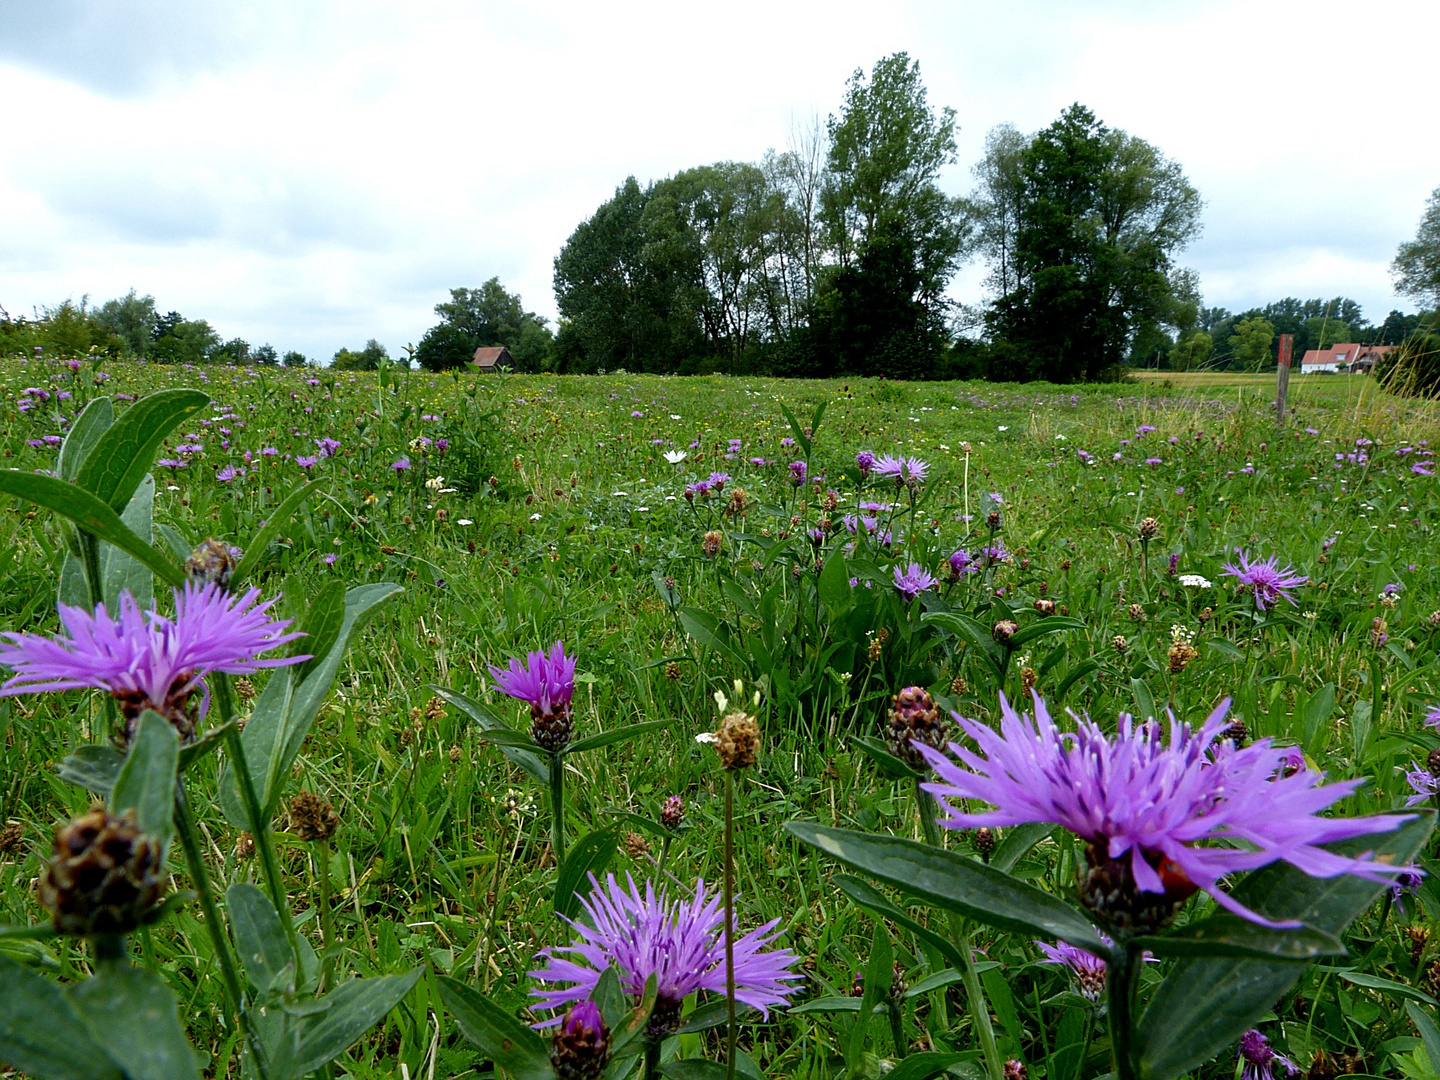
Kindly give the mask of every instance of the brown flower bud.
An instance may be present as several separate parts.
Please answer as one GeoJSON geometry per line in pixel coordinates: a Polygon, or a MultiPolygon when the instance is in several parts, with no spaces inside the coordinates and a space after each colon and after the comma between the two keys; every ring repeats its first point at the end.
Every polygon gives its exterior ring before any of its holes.
{"type": "Polygon", "coordinates": [[[1139,535],[1142,541],[1148,541],[1153,539],[1157,535],[1160,530],[1160,524],[1156,518],[1148,516],[1140,521],[1138,528],[1139,535]]]}
{"type": "Polygon", "coordinates": [[[433,697],[428,700],[424,710],[424,717],[429,720],[437,720],[443,717],[445,713],[445,702],[440,697],[433,697]]]}
{"type": "Polygon", "coordinates": [[[330,802],[313,793],[302,791],[290,800],[288,830],[306,841],[328,841],[338,829],[340,819],[330,802]]]}
{"type": "Polygon", "coordinates": [[[1112,640],[1112,644],[1116,651],[1122,654],[1126,653],[1129,647],[1128,643],[1125,637],[1121,635],[1115,635],[1112,640]]]}
{"type": "Polygon", "coordinates": [[[1034,689],[1038,680],[1038,672],[1032,667],[1026,666],[1021,669],[1022,695],[1028,697],[1034,689]]]}
{"type": "Polygon", "coordinates": [[[190,580],[204,584],[214,584],[223,589],[227,587],[242,557],[240,548],[226,545],[223,541],[212,538],[206,540],[196,547],[184,565],[184,572],[190,580]]]}
{"type": "Polygon", "coordinates": [[[54,929],[67,935],[126,934],[137,928],[166,891],[159,840],[139,831],[133,809],[114,817],[101,807],[56,829],[53,855],[40,874],[37,890],[40,903],[51,912],[54,929]]]}
{"type": "Polygon", "coordinates": [[[720,551],[723,545],[723,534],[716,530],[710,530],[703,535],[701,547],[703,555],[708,558],[714,558],[720,551]]]}
{"type": "Polygon", "coordinates": [[[10,821],[0,831],[0,856],[8,856],[18,854],[24,846],[24,827],[19,821],[10,821]]]}
{"type": "Polygon", "coordinates": [[[675,661],[671,661],[666,663],[663,670],[666,678],[671,681],[678,681],[682,676],[682,671],[680,665],[675,661]]]}
{"type": "Polygon", "coordinates": [[[760,742],[760,734],[757,720],[748,714],[736,711],[723,716],[717,729],[715,745],[723,768],[733,770],[749,768],[755,764],[760,742]]]}
{"type": "Polygon", "coordinates": [[[998,643],[1007,644],[1019,630],[1018,624],[1014,621],[1009,619],[1002,619],[994,624],[992,631],[992,636],[998,643]]]}
{"type": "Polygon", "coordinates": [[[1054,614],[1056,610],[1056,603],[1052,600],[1044,597],[1034,600],[1033,608],[1043,616],[1048,616],[1054,614]]]}
{"type": "Polygon", "coordinates": [[[1183,672],[1188,665],[1198,656],[1198,651],[1187,642],[1177,641],[1170,646],[1168,653],[1168,667],[1170,672],[1177,674],[1183,672]]]}
{"type": "Polygon", "coordinates": [[[668,797],[662,808],[661,817],[661,824],[667,829],[673,831],[678,829],[685,820],[685,805],[681,796],[673,795],[668,797]]]}
{"type": "Polygon", "coordinates": [[[887,731],[887,743],[891,753],[918,771],[928,770],[929,764],[914,744],[919,743],[938,750],[943,748],[950,723],[924,688],[912,685],[903,689],[896,695],[889,716],[887,731]]]}
{"type": "Polygon", "coordinates": [[[994,832],[991,828],[983,826],[972,832],[972,843],[976,851],[988,861],[988,857],[994,850],[997,844],[997,839],[994,832]]]}
{"type": "Polygon", "coordinates": [[[1128,606],[1127,613],[1131,620],[1137,622],[1146,622],[1147,616],[1143,606],[1137,603],[1133,603],[1128,606]]]}
{"type": "Polygon", "coordinates": [[[650,849],[648,842],[642,835],[634,831],[623,834],[622,845],[630,858],[638,862],[642,860],[649,855],[650,849]]]}

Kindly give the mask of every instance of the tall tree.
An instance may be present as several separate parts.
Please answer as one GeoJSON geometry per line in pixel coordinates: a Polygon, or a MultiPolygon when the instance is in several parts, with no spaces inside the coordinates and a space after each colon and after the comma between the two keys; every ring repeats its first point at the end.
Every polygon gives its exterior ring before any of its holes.
{"type": "Polygon", "coordinates": [[[1272,359],[1271,347],[1275,337],[1273,324],[1260,317],[1241,319],[1235,326],[1230,340],[1231,352],[1235,366],[1248,371],[1262,371],[1272,359]]]}
{"type": "Polygon", "coordinates": [[[426,333],[415,350],[415,358],[423,368],[434,371],[462,366],[472,358],[475,348],[497,346],[507,347],[521,371],[539,371],[550,361],[552,337],[542,317],[525,310],[518,294],[508,292],[495,276],[478,288],[450,289],[451,300],[436,305],[434,311],[443,321],[426,333]]]}
{"type": "Polygon", "coordinates": [[[132,287],[126,296],[109,300],[96,310],[95,317],[122,341],[125,354],[132,357],[145,357],[157,318],[154,298],[148,295],[140,297],[132,287]]]}
{"type": "Polygon", "coordinates": [[[1414,298],[1429,309],[1440,309],[1440,187],[1429,196],[1414,240],[1401,244],[1391,267],[1397,292],[1414,298]]]}
{"type": "Polygon", "coordinates": [[[899,52],[877,62],[868,77],[858,69],[850,79],[841,113],[829,119],[828,181],[823,192],[821,216],[835,263],[817,296],[811,329],[819,350],[835,359],[840,371],[881,371],[915,377],[932,373],[945,345],[948,303],[943,292],[969,248],[970,228],[961,201],[945,195],[936,183],[941,169],[955,160],[955,111],[931,109],[917,64],[899,52]]]}
{"type": "Polygon", "coordinates": [[[1019,285],[1015,252],[1020,226],[1020,212],[1023,204],[1021,168],[1030,140],[1011,124],[1001,124],[987,134],[984,157],[971,169],[978,185],[972,197],[972,209],[978,223],[978,248],[991,266],[986,281],[987,287],[997,296],[1006,296],[1019,285]]]}
{"type": "Polygon", "coordinates": [[[1012,290],[995,301],[987,319],[992,338],[1006,344],[1000,378],[1093,379],[1119,364],[1138,333],[1169,322],[1177,312],[1171,257],[1198,232],[1201,200],[1178,167],[1147,142],[1103,125],[1089,110],[1076,103],[1030,142],[1020,160],[1012,290]]]}

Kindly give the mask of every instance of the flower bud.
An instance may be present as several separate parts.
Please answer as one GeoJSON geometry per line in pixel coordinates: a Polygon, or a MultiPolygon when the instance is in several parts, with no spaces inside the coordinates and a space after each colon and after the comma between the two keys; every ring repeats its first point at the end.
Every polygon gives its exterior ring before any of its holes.
{"type": "Polygon", "coordinates": [[[53,856],[41,871],[37,888],[39,900],[51,913],[55,930],[67,935],[126,934],[137,928],[166,891],[160,841],[139,831],[133,809],[115,817],[102,808],[78,818],[56,830],[53,856]]]}
{"type": "Polygon", "coordinates": [[[339,826],[340,819],[330,802],[311,792],[301,792],[291,799],[289,810],[289,831],[307,841],[326,841],[333,837],[339,826]]]}
{"type": "Polygon", "coordinates": [[[1007,644],[1019,630],[1019,626],[1015,621],[1008,619],[1002,619],[994,624],[992,631],[992,636],[994,640],[1002,644],[1007,644]]]}
{"type": "Polygon", "coordinates": [[[888,722],[887,741],[890,752],[918,771],[928,771],[929,765],[914,744],[920,743],[937,750],[943,749],[950,722],[935,704],[930,694],[923,687],[911,686],[903,689],[895,696],[888,722]]]}
{"type": "Polygon", "coordinates": [[[723,768],[730,770],[749,768],[755,764],[760,742],[758,723],[754,717],[746,713],[737,711],[723,716],[718,727],[715,744],[723,768]]]}
{"type": "Polygon", "coordinates": [[[591,1000],[583,1000],[570,1009],[554,1032],[550,1052],[550,1060],[560,1080],[596,1080],[604,1070],[609,1060],[610,1034],[598,1007],[591,1000]]]}
{"type": "Polygon", "coordinates": [[[661,814],[661,823],[667,830],[675,831],[683,824],[685,817],[685,806],[682,797],[678,795],[671,795],[664,803],[661,814]]]}
{"type": "Polygon", "coordinates": [[[228,586],[234,571],[243,556],[240,548],[227,545],[218,539],[209,538],[196,547],[184,565],[184,572],[189,579],[204,584],[214,584],[223,589],[228,586]]]}
{"type": "Polygon", "coordinates": [[[1153,539],[1158,533],[1160,529],[1160,524],[1157,519],[1151,516],[1147,516],[1139,522],[1138,532],[1142,541],[1148,541],[1153,539]]]}

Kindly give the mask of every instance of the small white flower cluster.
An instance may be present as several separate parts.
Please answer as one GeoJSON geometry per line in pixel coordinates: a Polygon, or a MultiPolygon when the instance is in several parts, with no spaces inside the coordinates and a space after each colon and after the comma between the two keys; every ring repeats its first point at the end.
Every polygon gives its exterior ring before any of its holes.
{"type": "Polygon", "coordinates": [[[1212,582],[1202,575],[1196,574],[1184,574],[1179,576],[1179,582],[1183,587],[1200,588],[1207,589],[1213,587],[1212,582]]]}
{"type": "Polygon", "coordinates": [[[1192,645],[1196,635],[1196,631],[1181,624],[1172,624],[1171,629],[1172,644],[1179,644],[1192,645]]]}

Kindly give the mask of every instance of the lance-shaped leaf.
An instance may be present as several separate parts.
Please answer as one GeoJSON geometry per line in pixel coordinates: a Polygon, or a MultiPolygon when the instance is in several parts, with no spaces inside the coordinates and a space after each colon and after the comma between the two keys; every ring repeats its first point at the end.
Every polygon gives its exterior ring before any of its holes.
{"type": "Polygon", "coordinates": [[[325,1066],[343,1053],[373,1026],[380,1021],[402,1000],[423,974],[424,968],[417,968],[406,974],[348,980],[321,999],[325,1011],[303,1019],[297,1027],[298,1047],[294,1069],[297,1075],[307,1075],[325,1066]]]}
{"type": "Polygon", "coordinates": [[[120,1066],[128,1080],[199,1080],[200,1074],[196,1054],[187,1040],[180,1020],[176,995],[157,974],[121,963],[107,963],[91,979],[67,988],[66,995],[92,1041],[120,1066]]]}
{"type": "Polygon", "coordinates": [[[997,672],[1003,672],[1005,661],[1005,648],[994,640],[992,629],[968,616],[949,612],[927,612],[921,616],[922,623],[936,625],[966,640],[991,662],[997,672]]]}
{"type": "Polygon", "coordinates": [[[296,510],[314,491],[323,482],[323,478],[317,478],[306,483],[292,492],[268,515],[266,521],[246,545],[240,563],[236,566],[231,578],[230,589],[238,591],[253,573],[267,553],[269,546],[296,510]]]}
{"type": "Polygon", "coordinates": [[[469,986],[451,977],[441,975],[437,979],[441,1000],[462,1034],[496,1065],[516,1080],[556,1080],[556,1073],[550,1062],[545,1042],[536,1032],[469,986]]]}
{"type": "Polygon", "coordinates": [[[963,855],[900,838],[832,828],[794,821],[784,826],[797,838],[868,874],[934,905],[1012,932],[1058,938],[1105,958],[1111,952],[1087,917],[1060,899],[963,855]]]}
{"type": "Polygon", "coordinates": [[[1087,624],[1078,619],[1060,616],[1051,616],[1038,619],[1021,628],[1010,639],[1011,647],[1017,649],[1044,636],[1071,630],[1083,630],[1087,628],[1087,624]]]}
{"type": "MultiPolygon", "coordinates": [[[[1198,1066],[1234,1044],[1243,1032],[1254,1025],[1301,975],[1305,963],[1243,958],[1181,959],[1156,990],[1135,1034],[1141,1080],[1169,1080],[1198,1066]]],[[[1277,862],[1248,874],[1233,891],[1235,899],[1272,921],[1299,920],[1307,927],[1337,936],[1372,903],[1386,886],[1351,875],[1315,879],[1286,863],[1277,862]]],[[[1434,813],[1427,811],[1392,831],[1326,845],[1327,849],[1350,857],[1371,850],[1376,859],[1389,864],[1408,863],[1422,847],[1434,823],[1434,813]]]]}
{"type": "Polygon", "coordinates": [[[1334,934],[1315,928],[1271,929],[1229,913],[1223,913],[1196,921],[1164,934],[1146,937],[1143,943],[1146,950],[1158,957],[1247,957],[1291,961],[1308,961],[1323,957],[1344,956],[1346,952],[1345,946],[1334,934]]]}
{"type": "Polygon", "coordinates": [[[958,947],[941,935],[923,926],[887,898],[867,882],[848,875],[836,875],[832,882],[857,904],[903,927],[939,951],[949,963],[958,967],[963,967],[963,958],[958,947]]]}
{"type": "Polygon", "coordinates": [[[634,739],[639,735],[669,727],[675,722],[674,718],[639,723],[592,735],[569,744],[561,753],[565,754],[578,753],[634,739]]]}
{"type": "Polygon", "coordinates": [[[56,475],[68,482],[74,482],[81,467],[101,436],[114,422],[113,401],[108,397],[103,396],[92,399],[79,416],[74,419],[61,445],[57,462],[56,475]]]}
{"type": "Polygon", "coordinates": [[[113,789],[115,781],[125,762],[125,755],[113,747],[105,744],[87,744],[79,747],[60,762],[56,770],[61,778],[98,795],[108,797],[113,789]]]}
{"type": "Polygon", "coordinates": [[[866,736],[851,736],[850,741],[875,764],[882,774],[892,779],[913,779],[920,774],[907,763],[890,752],[887,746],[876,739],[866,736]]]}
{"type": "MultiPolygon", "coordinates": [[[[467,715],[476,725],[482,733],[494,730],[512,730],[500,720],[484,705],[465,695],[441,686],[431,685],[427,688],[467,715]]],[[[549,784],[549,765],[537,753],[514,746],[507,746],[502,743],[497,744],[506,758],[543,784],[549,784]]]]}
{"type": "Polygon", "coordinates": [[[28,1075],[45,1080],[125,1080],[119,1069],[91,1038],[61,987],[0,952],[0,1060],[28,1075]]]}
{"type": "Polygon", "coordinates": [[[185,579],[182,570],[132,531],[111,507],[86,490],[50,475],[6,469],[0,471],[0,492],[42,506],[67,518],[79,528],[127,552],[164,581],[176,587],[183,587],[185,579]]]}
{"type": "Polygon", "coordinates": [[[580,909],[580,902],[590,891],[590,874],[600,879],[613,860],[618,848],[618,832],[612,828],[590,832],[570,848],[557,876],[554,898],[554,912],[563,917],[574,918],[580,909]]]}
{"type": "Polygon", "coordinates": [[[161,840],[162,848],[167,848],[174,833],[173,821],[176,778],[180,754],[179,737],[169,723],[152,710],[146,709],[141,715],[125,761],[116,778],[109,800],[109,810],[116,814],[128,809],[135,810],[139,830],[161,840]]]}
{"type": "MultiPolygon", "coordinates": [[[[120,593],[129,592],[143,610],[151,606],[153,595],[153,575],[151,570],[138,560],[112,544],[97,541],[102,595],[108,611],[118,613],[120,593]]],[[[121,521],[145,542],[153,544],[153,508],[155,485],[153,478],[147,474],[121,515],[121,521]]],[[[84,565],[79,558],[69,555],[62,566],[58,595],[60,602],[88,609],[92,606],[91,595],[85,579],[84,565]]]]}
{"type": "Polygon", "coordinates": [[[207,405],[210,399],[208,394],[194,389],[171,389],[156,391],[135,402],[98,436],[75,476],[76,483],[118,512],[127,505],[152,463],[156,449],[175,426],[207,405]]]}
{"type": "Polygon", "coordinates": [[[239,957],[246,974],[253,986],[262,993],[272,987],[288,970],[293,980],[294,955],[291,950],[280,918],[270,901],[258,887],[249,883],[234,883],[227,889],[226,896],[230,924],[239,957]]]}

